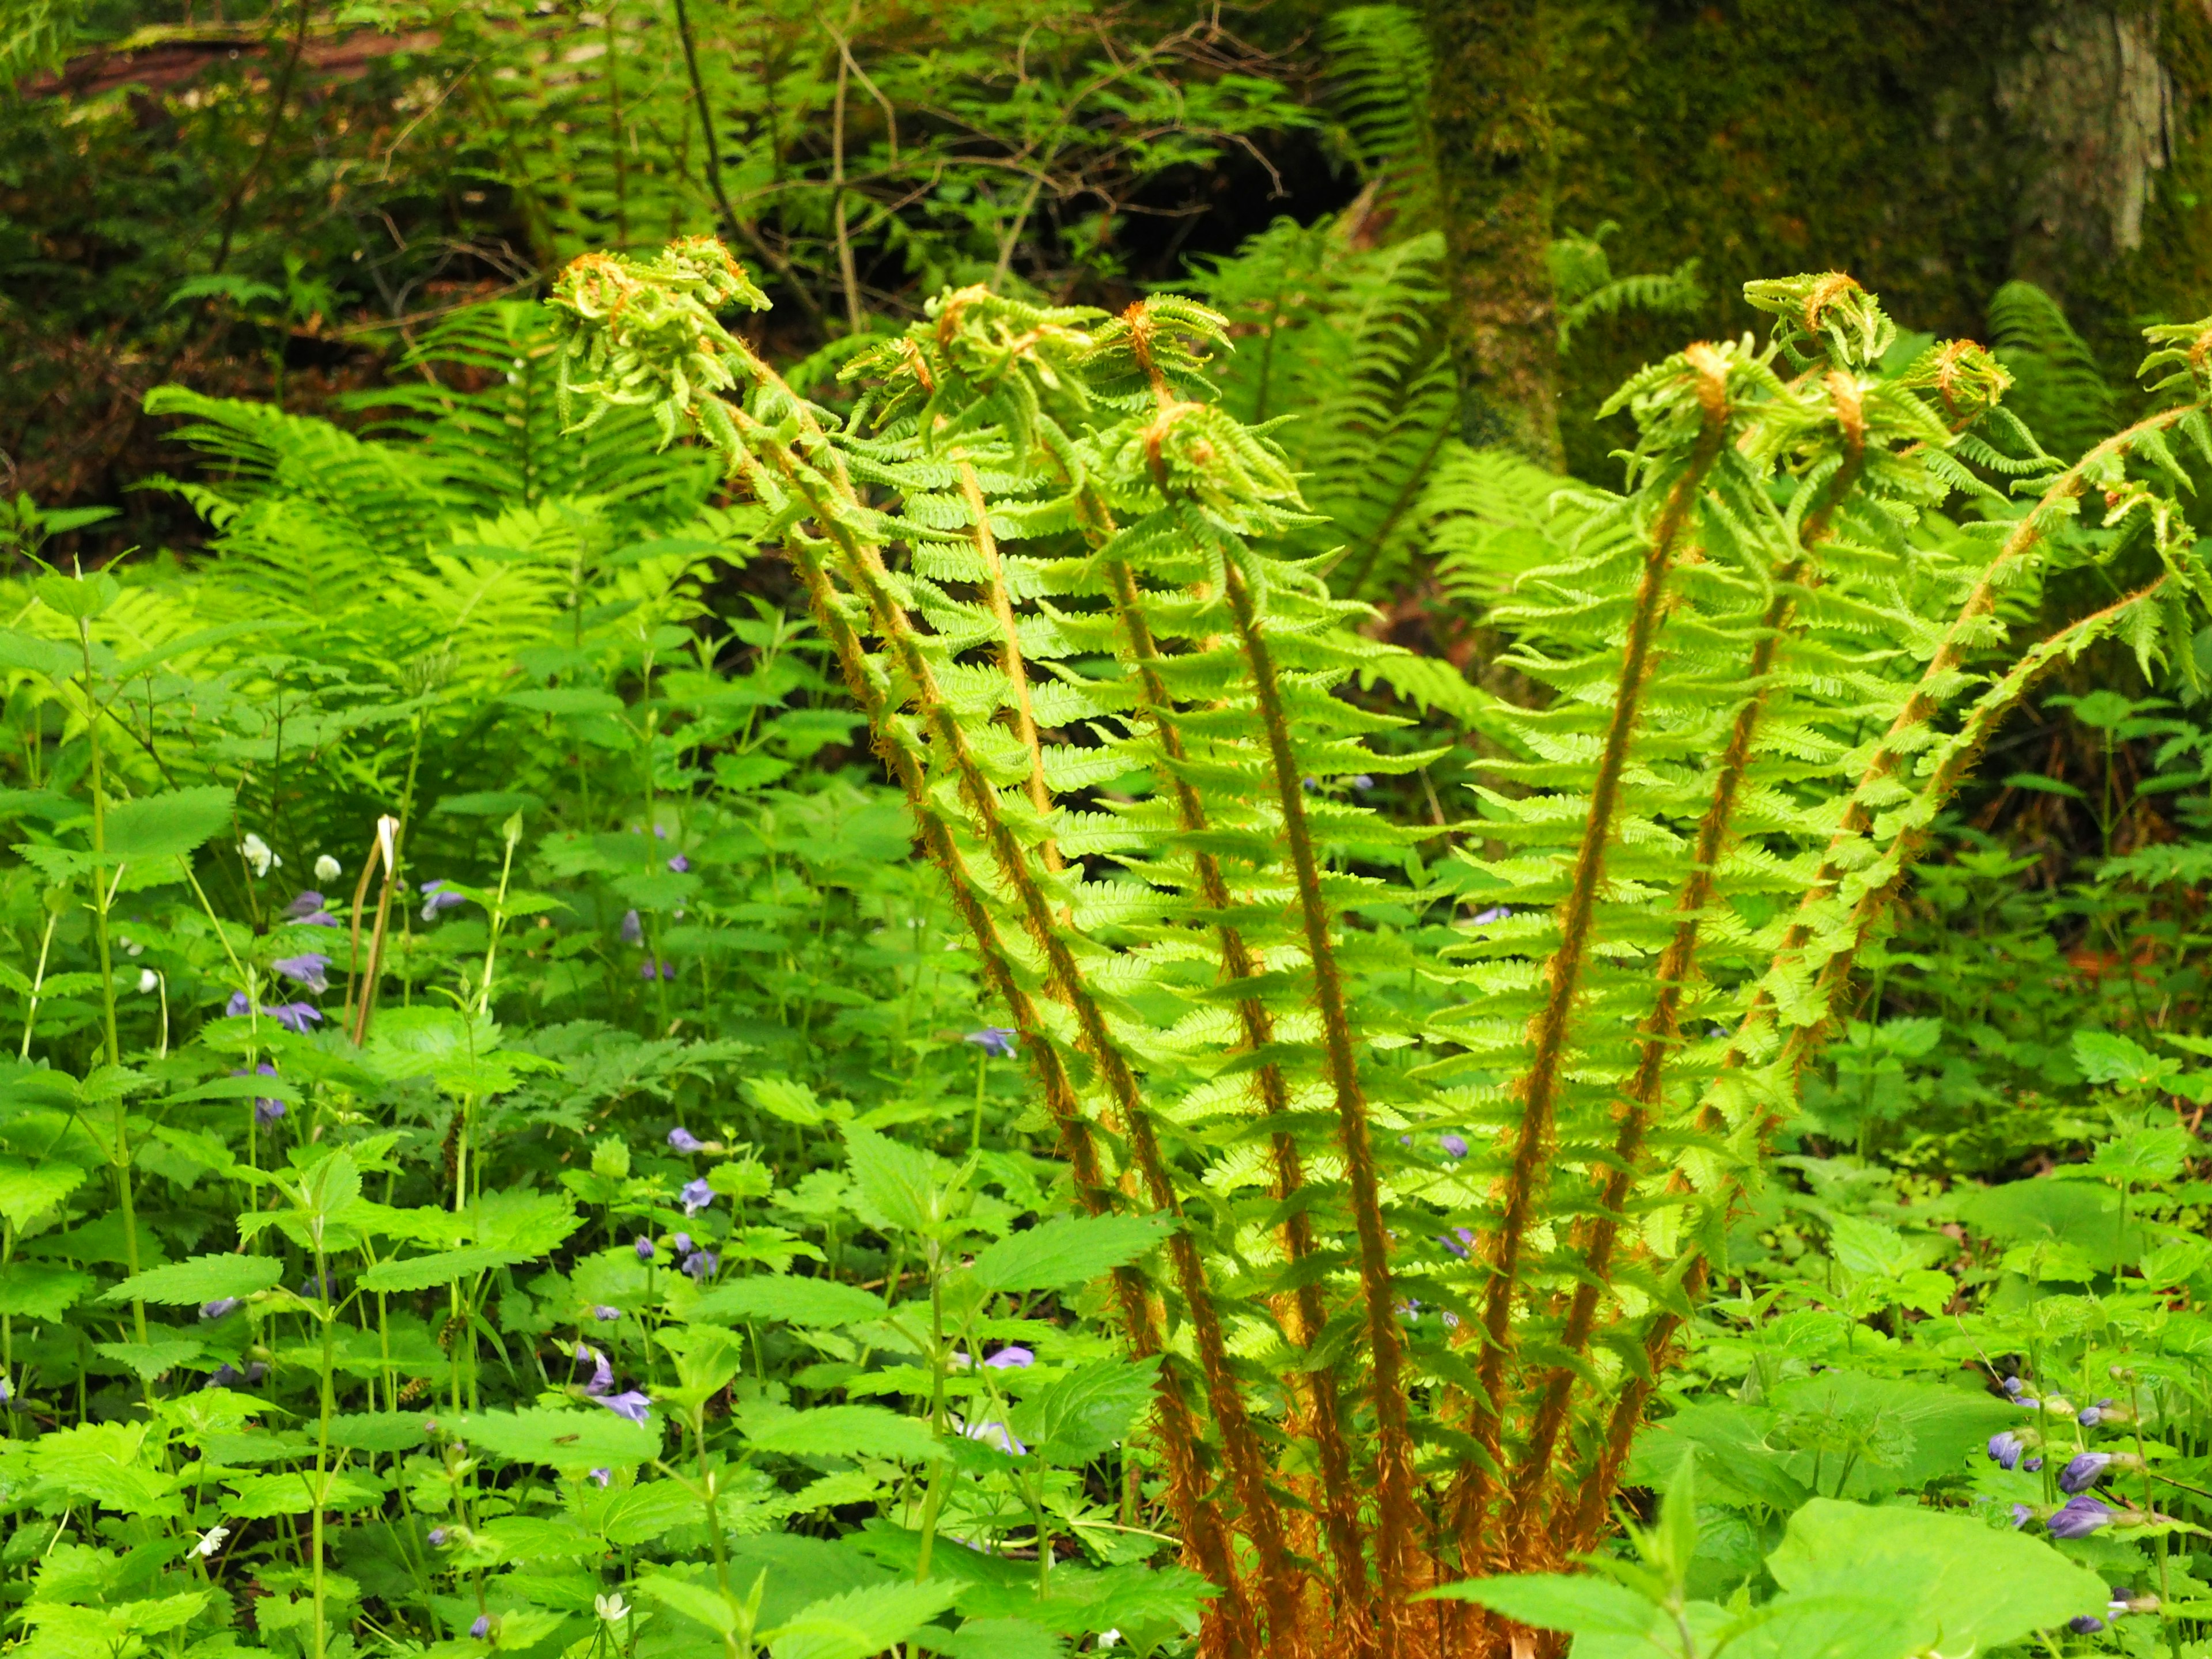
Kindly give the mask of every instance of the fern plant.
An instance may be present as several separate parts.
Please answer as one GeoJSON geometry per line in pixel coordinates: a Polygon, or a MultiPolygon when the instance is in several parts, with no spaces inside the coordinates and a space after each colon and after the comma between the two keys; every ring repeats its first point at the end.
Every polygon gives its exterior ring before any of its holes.
{"type": "Polygon", "coordinates": [[[1479,1605],[1492,1578],[1565,1563],[1600,1535],[1633,1432],[1745,1182],[1890,899],[1994,723],[2049,666],[2110,635],[2181,667],[2208,585],[2176,504],[2188,481],[2167,434],[2212,463],[2204,371],[2212,326],[2152,331],[2161,410],[2058,471],[2003,413],[2004,371],[1971,343],[1937,345],[1884,374],[1895,330],[1873,298],[1838,274],[1752,284],[1747,297],[1777,319],[1771,343],[1698,344],[1640,374],[1613,401],[1638,423],[1622,487],[1568,503],[1571,556],[1522,576],[1496,616],[1547,706],[1496,711],[1512,743],[1466,827],[1481,840],[1443,883],[1401,876],[1411,832],[1360,803],[1369,775],[1421,763],[1370,744],[1391,722],[1334,695],[1376,651],[1297,546],[1311,520],[1282,450],[1211,397],[1205,368],[1229,341],[1218,314],[1167,295],[1112,317],[960,289],[849,371],[862,396],[842,421],[799,397],[715,313],[763,299],[718,243],[694,240],[648,261],[587,256],[562,278],[562,383],[583,431],[629,409],[702,435],[769,515],[1026,1055],[1082,1210],[1158,1214],[1174,1229],[1156,1264],[1116,1269],[1108,1287],[1129,1353],[1158,1365],[1151,1439],[1161,1507],[1217,1591],[1203,1644],[1218,1654],[1505,1652],[1527,1638],[1479,1605]],[[2118,602],[2017,650],[1992,611],[2083,509],[2146,549],[2158,574],[2118,602]],[[1916,526],[1940,506],[1978,515],[1968,536],[1928,538],[1916,526]]]}

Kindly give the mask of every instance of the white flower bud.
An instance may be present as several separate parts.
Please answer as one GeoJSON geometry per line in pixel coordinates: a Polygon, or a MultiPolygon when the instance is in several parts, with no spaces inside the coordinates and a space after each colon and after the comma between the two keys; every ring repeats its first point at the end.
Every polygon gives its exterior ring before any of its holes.
{"type": "Polygon", "coordinates": [[[339,860],[326,853],[318,856],[313,866],[313,873],[319,883],[328,884],[338,878],[343,872],[339,860]]]}
{"type": "Polygon", "coordinates": [[[248,833],[239,846],[241,854],[257,878],[265,878],[272,867],[282,867],[282,860],[257,834],[248,833]]]}
{"type": "Polygon", "coordinates": [[[222,1546],[229,1534],[228,1528],[219,1525],[211,1528],[199,1539],[193,1547],[193,1553],[204,1558],[210,1558],[222,1546]]]}
{"type": "Polygon", "coordinates": [[[155,992],[160,983],[160,976],[152,969],[142,969],[138,981],[138,990],[141,994],[149,994],[155,992]]]}

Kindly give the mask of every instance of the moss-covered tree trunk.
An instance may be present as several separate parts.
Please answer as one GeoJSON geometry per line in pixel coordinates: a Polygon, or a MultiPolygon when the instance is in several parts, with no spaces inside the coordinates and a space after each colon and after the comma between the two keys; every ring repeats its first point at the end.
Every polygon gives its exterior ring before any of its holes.
{"type": "Polygon", "coordinates": [[[1425,21],[1432,52],[1430,119],[1437,198],[1446,237],[1451,343],[1463,393],[1462,434],[1473,444],[1508,446],[1549,465],[1561,461],[1553,291],[1545,258],[1551,234],[1558,169],[1547,92],[1545,14],[1557,0],[1425,0],[1425,21]]]}

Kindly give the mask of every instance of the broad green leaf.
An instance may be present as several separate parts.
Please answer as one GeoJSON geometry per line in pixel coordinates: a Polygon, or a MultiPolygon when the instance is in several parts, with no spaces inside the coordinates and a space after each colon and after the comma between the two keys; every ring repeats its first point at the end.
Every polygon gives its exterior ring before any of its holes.
{"type": "Polygon", "coordinates": [[[1530,1627],[1598,1636],[1643,1638],[1660,1629],[1666,1617],[1662,1609],[1613,1581],[1589,1575],[1537,1574],[1502,1576],[1460,1581],[1439,1586],[1415,1599],[1449,1599],[1476,1602],[1530,1627]]]}
{"type": "Polygon", "coordinates": [[[501,701],[530,711],[561,716],[619,715],[626,707],[621,699],[606,691],[585,688],[553,688],[511,693],[501,701]]]}
{"type": "Polygon", "coordinates": [[[789,1275],[758,1275],[726,1283],[700,1298],[684,1316],[690,1322],[719,1324],[769,1320],[813,1328],[834,1328],[881,1319],[885,1310],[878,1297],[833,1279],[789,1275]]]}
{"type": "Polygon", "coordinates": [[[241,1297],[273,1288],[282,1279],[283,1263],[275,1258],[226,1254],[195,1257],[173,1265],[152,1269],[129,1279],[103,1294],[102,1300],[113,1303],[137,1300],[165,1305],[199,1304],[229,1297],[241,1297]]]}
{"type": "Polygon", "coordinates": [[[0,1158],[0,1213],[20,1231],[44,1212],[55,1207],[85,1180],[85,1171],[66,1163],[46,1159],[34,1167],[21,1158],[0,1158]]]}
{"type": "Polygon", "coordinates": [[[337,1415],[329,1421],[329,1439],[331,1445],[358,1450],[388,1453],[424,1449],[428,1443],[428,1424],[437,1419],[433,1412],[382,1412],[337,1415]]]}
{"type": "Polygon", "coordinates": [[[638,1595],[656,1601],[724,1636],[738,1628],[738,1615],[717,1589],[657,1571],[637,1578],[633,1584],[638,1595]]]}
{"type": "Polygon", "coordinates": [[[1161,1243],[1174,1228],[1173,1219],[1164,1215],[1106,1215],[1092,1217],[1058,1218],[997,1241],[977,1255],[969,1270],[980,1287],[991,1291],[1064,1289],[1081,1285],[1101,1274],[1131,1261],[1161,1243]]]}
{"type": "Polygon", "coordinates": [[[108,1422],[49,1431],[30,1443],[29,1458],[32,1472],[43,1487],[95,1501],[103,1507],[126,1514],[175,1515],[183,1513],[174,1478],[161,1472],[157,1461],[147,1455],[148,1425],[108,1422]]]}
{"type": "Polygon", "coordinates": [[[2181,1068],[2172,1059],[2153,1054],[2126,1037],[2101,1030],[2080,1029],[2073,1034],[2071,1048],[2075,1062],[2088,1083],[2127,1088],[2149,1088],[2156,1086],[2181,1068]]]}
{"type": "Polygon", "coordinates": [[[1048,1462],[1079,1465],[1100,1455],[1121,1441],[1150,1406],[1159,1363],[1157,1357],[1145,1360],[1102,1359],[1078,1368],[1023,1402],[1013,1416],[1014,1432],[1048,1462]]]}
{"type": "Polygon", "coordinates": [[[848,1127],[845,1138],[852,1174],[865,1200],[889,1225],[910,1231],[924,1231],[942,1218],[945,1172],[934,1156],[856,1125],[848,1127]]]}
{"type": "Polygon", "coordinates": [[[1871,1506],[1816,1498],[1795,1514],[1767,1565],[1776,1582],[1794,1595],[1863,1595],[1878,1586],[1881,1601],[1909,1617],[1912,1653],[1931,1647],[1953,1655],[1989,1650],[2085,1613],[2101,1614],[2109,1596],[2103,1577],[2072,1562],[2046,1541],[1973,1515],[1905,1505],[1871,1506]]]}
{"type": "Polygon", "coordinates": [[[883,1408],[861,1405],[839,1405],[750,1419],[743,1424],[749,1450],[804,1456],[875,1456],[904,1462],[931,1461],[943,1455],[926,1423],[883,1408]]]}
{"type": "Polygon", "coordinates": [[[204,786],[163,793],[111,805],[106,812],[104,859],[109,863],[140,863],[190,854],[225,829],[231,820],[234,797],[229,788],[204,786]]]}
{"type": "Polygon", "coordinates": [[[57,1320],[92,1287],[95,1282],[92,1275],[75,1270],[18,1260],[0,1267],[0,1315],[45,1322],[57,1320]]]}
{"type": "Polygon", "coordinates": [[[465,1414],[449,1419],[453,1433],[507,1462],[543,1463],[558,1468],[629,1467],[648,1462],[659,1454],[662,1437],[659,1427],[636,1425],[601,1407],[570,1410],[544,1408],[465,1414]]]}
{"type": "Polygon", "coordinates": [[[166,1341],[96,1343],[95,1350],[104,1357],[127,1366],[143,1381],[149,1382],[202,1358],[204,1349],[198,1340],[169,1340],[166,1341]]]}
{"type": "Polygon", "coordinates": [[[28,669],[58,680],[65,679],[82,670],[82,653],[69,645],[0,628],[0,669],[28,669]]]}
{"type": "Polygon", "coordinates": [[[379,1293],[416,1291],[453,1283],[492,1268],[516,1264],[531,1258],[514,1251],[478,1246],[381,1262],[362,1275],[359,1283],[363,1289],[379,1293]]]}
{"type": "Polygon", "coordinates": [[[226,1481],[235,1495],[222,1506],[225,1515],[240,1519],[256,1519],[308,1513],[317,1507],[318,1494],[325,1511],[347,1512],[369,1507],[381,1498],[382,1488],[353,1474],[326,1470],[319,1481],[313,1470],[310,1468],[276,1474],[232,1476],[226,1481]]]}
{"type": "Polygon", "coordinates": [[[1022,1619],[966,1620],[951,1636],[937,1643],[937,1650],[953,1659],[1061,1659],[1067,1650],[1064,1640],[1049,1630],[1022,1619]]]}
{"type": "Polygon", "coordinates": [[[939,1579],[920,1583],[888,1583],[866,1587],[811,1603],[775,1631],[764,1632],[773,1659],[867,1659],[902,1643],[951,1604],[956,1587],[939,1579]]]}

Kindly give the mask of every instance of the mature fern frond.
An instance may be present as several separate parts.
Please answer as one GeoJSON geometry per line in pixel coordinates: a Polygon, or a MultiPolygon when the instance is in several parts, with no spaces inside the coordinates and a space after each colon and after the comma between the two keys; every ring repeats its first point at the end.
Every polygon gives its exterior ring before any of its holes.
{"type": "Polygon", "coordinates": [[[1192,1559],[1221,1586],[1203,1641],[1212,1653],[1506,1654],[1516,1638],[1487,1615],[1417,1619],[1411,1597],[1443,1576],[1544,1567],[1586,1546],[1715,1229],[1844,988],[1852,955],[1996,718],[2051,663],[2108,632],[2185,649],[2208,579],[2184,556],[2171,499],[2124,471],[2125,454],[2168,462],[2167,425],[2208,437],[2189,341],[2162,342],[2192,401],[2102,445],[1999,537],[1916,533],[1958,490],[1993,495],[1953,453],[1992,410],[2008,377],[1978,347],[1948,345],[1882,374],[1893,330],[1870,296],[1834,273],[1752,288],[1778,321],[1771,345],[1695,346],[1634,378],[1615,400],[1639,426],[1624,488],[1539,505],[1536,483],[1478,457],[1459,464],[1493,486],[1492,558],[1467,561],[1546,708],[1492,711],[1507,740],[1480,796],[1485,844],[1441,891],[1495,902],[1468,921],[1428,921],[1395,871],[1425,832],[1382,819],[1349,781],[1427,760],[1369,746],[1392,723],[1333,694],[1376,659],[1307,550],[1316,529],[1290,447],[1213,400],[1204,376],[1233,325],[1191,301],[1160,295],[1115,318],[961,289],[851,368],[866,417],[840,427],[797,396],[713,312],[751,291],[739,270],[696,243],[651,262],[581,261],[561,283],[564,383],[582,403],[611,395],[694,424],[770,516],[1024,1042],[1083,1207],[1158,1212],[1175,1228],[1158,1267],[1117,1273],[1115,1301],[1133,1353],[1159,1358],[1156,1424],[1169,1503],[1192,1559]],[[1978,684],[1962,653],[1996,648],[1990,605],[2090,489],[2119,524],[2145,525],[2166,573],[1978,684]],[[1150,777],[1135,799],[1091,793],[1098,780],[1150,777]],[[1734,900],[1797,908],[1754,928],[1734,900]]]}
{"type": "Polygon", "coordinates": [[[1330,14],[1325,25],[1325,45],[1331,76],[1328,99],[1364,176],[1376,184],[1392,211],[1416,224],[1425,224],[1433,210],[1426,114],[1431,59],[1419,20],[1412,9],[1394,3],[1346,6],[1330,14]]]}
{"type": "Polygon", "coordinates": [[[2118,398],[2094,352],[2071,325],[2054,298],[2034,283],[2015,280],[2002,285],[1989,301],[1987,317],[1994,350],[2016,382],[2010,401],[2013,411],[2051,453],[2067,458],[2081,455],[2111,430],[2118,416],[2118,398]]]}

